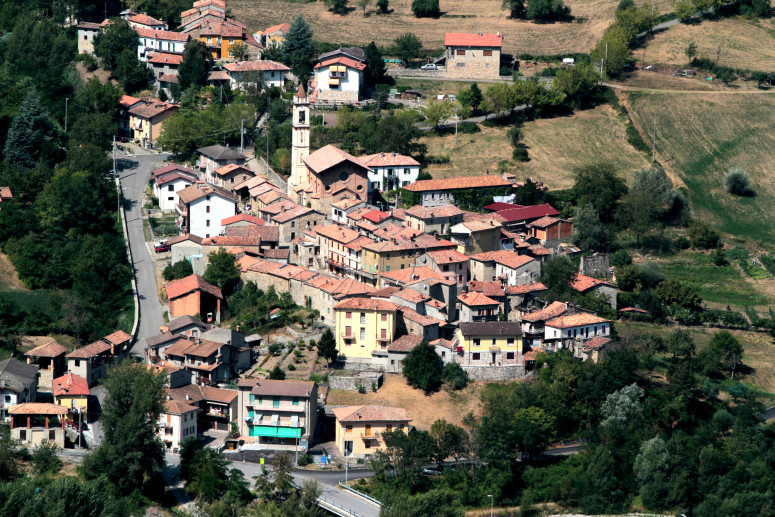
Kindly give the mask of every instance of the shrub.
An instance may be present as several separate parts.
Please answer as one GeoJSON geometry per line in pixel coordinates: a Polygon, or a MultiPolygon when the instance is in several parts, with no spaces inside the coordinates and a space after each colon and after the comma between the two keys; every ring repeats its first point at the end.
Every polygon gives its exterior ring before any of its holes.
{"type": "Polygon", "coordinates": [[[366,388],[361,381],[358,381],[356,384],[356,388],[359,393],[364,394],[366,393],[366,388]]]}
{"type": "Polygon", "coordinates": [[[520,127],[512,127],[507,133],[513,147],[518,148],[522,141],[523,137],[523,133],[520,127]]]}
{"type": "Polygon", "coordinates": [[[466,134],[470,134],[475,133],[481,131],[479,127],[476,123],[472,122],[462,122],[458,124],[458,132],[466,134]]]}
{"type": "Polygon", "coordinates": [[[313,462],[313,456],[307,453],[303,453],[298,456],[298,465],[300,466],[304,466],[309,464],[313,462]]]}
{"type": "Polygon", "coordinates": [[[285,372],[278,366],[275,366],[271,371],[269,377],[269,379],[274,380],[285,380],[286,376],[285,372]]]}
{"type": "Polygon", "coordinates": [[[414,0],[412,3],[411,8],[414,15],[419,18],[426,17],[436,18],[440,16],[439,0],[414,0]]]}
{"type": "Polygon", "coordinates": [[[696,220],[691,223],[688,229],[688,236],[693,247],[705,249],[712,249],[718,247],[720,241],[720,237],[718,233],[706,223],[702,221],[696,220]]]}
{"type": "Polygon", "coordinates": [[[728,192],[731,194],[742,197],[753,196],[755,192],[752,188],[752,186],[747,174],[741,167],[734,167],[724,176],[724,184],[728,192]]]}
{"type": "Polygon", "coordinates": [[[273,344],[269,345],[268,350],[270,355],[275,355],[283,348],[281,344],[277,343],[271,343],[273,344]]]}
{"type": "Polygon", "coordinates": [[[458,390],[465,388],[468,381],[468,374],[456,363],[447,363],[442,369],[442,381],[446,384],[449,389],[458,390]]]}
{"type": "Polygon", "coordinates": [[[728,265],[728,261],[725,252],[721,249],[717,249],[712,253],[712,258],[714,265],[719,266],[723,266],[728,265]]]}
{"type": "Polygon", "coordinates": [[[527,162],[530,160],[527,149],[523,147],[520,147],[513,150],[512,155],[512,159],[519,162],[527,162]]]}
{"type": "Polygon", "coordinates": [[[296,370],[296,366],[292,363],[288,365],[287,369],[290,371],[294,371],[296,370]]]}
{"type": "Polygon", "coordinates": [[[610,258],[610,265],[617,267],[621,267],[627,265],[632,264],[632,257],[626,250],[622,249],[612,254],[610,258]]]}
{"type": "Polygon", "coordinates": [[[721,322],[724,326],[729,327],[743,327],[747,328],[749,326],[748,321],[744,315],[738,312],[732,311],[723,311],[721,315],[721,322]]]}

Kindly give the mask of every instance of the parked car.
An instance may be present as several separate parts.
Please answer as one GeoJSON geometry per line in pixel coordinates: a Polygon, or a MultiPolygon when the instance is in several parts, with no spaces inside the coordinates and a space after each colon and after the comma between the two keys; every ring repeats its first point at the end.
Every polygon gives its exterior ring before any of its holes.
{"type": "Polygon", "coordinates": [[[166,242],[168,241],[163,241],[158,244],[154,246],[155,252],[158,253],[168,252],[171,250],[171,246],[166,242]]]}
{"type": "Polygon", "coordinates": [[[423,70],[438,70],[438,68],[436,64],[432,63],[429,63],[424,65],[420,68],[423,70]]]}
{"type": "Polygon", "coordinates": [[[442,475],[442,470],[438,468],[434,468],[430,467],[432,468],[427,468],[423,469],[423,473],[427,475],[442,475]]]}

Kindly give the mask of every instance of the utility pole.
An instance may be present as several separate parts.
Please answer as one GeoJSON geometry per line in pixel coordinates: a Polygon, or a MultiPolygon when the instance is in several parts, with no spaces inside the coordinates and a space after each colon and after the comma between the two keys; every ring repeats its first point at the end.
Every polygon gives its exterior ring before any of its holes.
{"type": "Polygon", "coordinates": [[[606,40],[606,44],[605,57],[603,61],[602,70],[602,74],[604,77],[605,73],[605,65],[607,61],[608,55],[608,43],[606,40]]]}
{"type": "Polygon", "coordinates": [[[348,483],[348,465],[349,459],[347,455],[345,454],[344,458],[345,462],[345,484],[347,487],[348,483]]]}
{"type": "Polygon", "coordinates": [[[459,117],[458,112],[458,108],[456,106],[455,111],[455,140],[454,147],[457,148],[458,125],[459,117]]]}
{"type": "Polygon", "coordinates": [[[66,98],[65,101],[66,101],[66,105],[65,122],[64,129],[65,133],[67,132],[68,120],[68,106],[69,98],[66,98]]]}
{"type": "Polygon", "coordinates": [[[656,162],[655,161],[656,138],[656,134],[657,120],[655,115],[654,124],[653,134],[652,149],[652,163],[656,162]]]}
{"type": "Polygon", "coordinates": [[[241,119],[241,125],[240,144],[240,153],[244,152],[244,119],[241,119]]]}

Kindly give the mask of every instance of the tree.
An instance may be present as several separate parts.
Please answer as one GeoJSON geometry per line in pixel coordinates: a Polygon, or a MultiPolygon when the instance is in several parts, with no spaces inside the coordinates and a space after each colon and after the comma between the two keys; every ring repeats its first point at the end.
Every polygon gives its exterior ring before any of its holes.
{"type": "Polygon", "coordinates": [[[289,31],[284,38],[283,43],[283,62],[291,67],[292,73],[298,78],[301,83],[306,83],[312,72],[312,62],[315,57],[315,45],[313,39],[313,33],[309,25],[300,14],[293,22],[289,31]]]}
{"type": "Polygon", "coordinates": [[[496,114],[508,110],[513,110],[513,108],[517,106],[517,101],[514,88],[505,83],[497,83],[487,88],[485,94],[486,98],[490,101],[496,114]]]}
{"type": "Polygon", "coordinates": [[[113,71],[116,77],[127,92],[134,92],[145,89],[153,78],[153,71],[144,64],[140,62],[134,50],[127,49],[120,53],[113,71]]]}
{"type": "Polygon", "coordinates": [[[448,363],[443,366],[441,376],[442,380],[446,385],[448,389],[455,390],[464,389],[468,382],[468,375],[465,370],[462,369],[458,363],[448,363]]]}
{"type": "Polygon", "coordinates": [[[608,394],[600,409],[601,415],[603,419],[601,425],[619,425],[623,427],[627,425],[632,419],[641,414],[642,410],[641,399],[644,395],[644,391],[634,383],[613,393],[608,394]]]}
{"type": "Polygon", "coordinates": [[[466,455],[468,448],[468,436],[466,432],[463,428],[448,422],[444,419],[438,419],[432,425],[429,433],[435,444],[435,462],[440,465],[449,457],[453,457],[457,461],[466,455]]]}
{"type": "Polygon", "coordinates": [[[420,18],[424,17],[437,18],[440,16],[439,0],[413,0],[411,7],[413,13],[416,17],[420,18]]]}
{"type": "Polygon", "coordinates": [[[574,291],[571,285],[576,281],[578,273],[576,266],[569,260],[563,256],[556,256],[551,258],[545,263],[542,276],[541,281],[547,288],[549,297],[555,300],[566,299],[571,296],[574,291]]]}
{"type": "Polygon", "coordinates": [[[453,115],[453,105],[449,102],[442,100],[430,100],[427,104],[421,107],[420,110],[429,125],[436,129],[443,123],[453,115]]]}
{"type": "Polygon", "coordinates": [[[742,361],[742,356],[744,352],[743,346],[740,342],[732,333],[727,330],[723,330],[713,335],[709,343],[708,348],[713,358],[731,371],[731,378],[733,381],[736,368],[742,361]]]}
{"type": "Polygon", "coordinates": [[[285,380],[286,376],[285,371],[280,368],[277,364],[270,372],[269,378],[273,380],[285,380]]]}
{"type": "Polygon", "coordinates": [[[684,52],[687,57],[688,61],[689,59],[689,64],[691,64],[697,54],[697,46],[694,41],[690,41],[686,48],[685,48],[684,52]]]}
{"type": "Polygon", "coordinates": [[[727,191],[731,194],[742,197],[753,196],[755,193],[752,187],[751,182],[745,170],[739,167],[732,167],[727,173],[724,178],[724,184],[727,191]]]}
{"type": "Polygon", "coordinates": [[[575,66],[562,68],[558,70],[552,84],[552,88],[564,96],[565,100],[565,104],[573,108],[579,108],[591,102],[594,94],[597,89],[597,85],[599,78],[598,74],[591,63],[582,63],[575,66]]]}
{"type": "Polygon", "coordinates": [[[556,430],[555,419],[543,409],[532,406],[527,408],[518,409],[513,417],[511,437],[524,461],[529,462],[539,456],[552,441],[556,430]]]}
{"type": "Polygon", "coordinates": [[[524,18],[526,13],[524,0],[504,0],[503,6],[509,10],[509,17],[513,19],[517,19],[524,18]]]}
{"type": "Polygon", "coordinates": [[[99,113],[115,114],[117,110],[118,101],[122,94],[121,90],[109,81],[103,83],[99,78],[95,76],[81,84],[77,90],[76,97],[78,104],[88,111],[99,113]]]}
{"type": "Polygon", "coordinates": [[[57,456],[58,446],[54,443],[45,441],[37,445],[33,451],[32,458],[32,462],[38,475],[51,474],[55,474],[62,468],[63,464],[61,460],[57,456]]]}
{"type": "Polygon", "coordinates": [[[688,331],[681,329],[677,329],[669,335],[665,341],[665,351],[672,355],[672,360],[683,359],[688,359],[694,356],[696,347],[692,337],[688,331]]]}
{"type": "Polygon", "coordinates": [[[696,248],[710,249],[714,249],[718,247],[720,243],[720,236],[712,227],[705,222],[700,220],[693,220],[688,229],[687,234],[692,246],[696,248]]]}
{"type": "Polygon", "coordinates": [[[613,221],[618,202],[629,191],[623,178],[616,174],[616,170],[612,164],[602,163],[576,168],[574,172],[574,180],[573,193],[579,206],[590,204],[595,208],[602,222],[609,223],[613,221]]]}
{"type": "Polygon", "coordinates": [[[368,86],[372,87],[377,84],[385,81],[386,71],[385,63],[381,53],[375,43],[372,41],[366,46],[364,50],[366,57],[366,82],[368,86]]]}
{"type": "Polygon", "coordinates": [[[617,9],[615,16],[616,20],[615,23],[618,27],[622,28],[627,39],[628,43],[632,42],[635,38],[637,34],[651,30],[654,24],[654,14],[651,8],[644,5],[640,6],[634,6],[624,9],[617,9]]]}
{"type": "Polygon", "coordinates": [[[673,305],[686,308],[695,308],[700,307],[702,300],[695,287],[682,283],[679,279],[671,278],[659,284],[656,289],[656,293],[664,305],[673,305]]]}
{"type": "Polygon", "coordinates": [[[457,99],[462,105],[470,109],[478,109],[483,99],[483,95],[480,88],[478,87],[477,83],[473,83],[470,87],[459,92],[457,99]]]}
{"type": "Polygon", "coordinates": [[[634,233],[636,237],[636,244],[640,247],[641,238],[655,227],[659,225],[659,218],[664,212],[664,206],[659,204],[659,200],[655,197],[644,191],[632,191],[626,196],[617,213],[618,224],[623,228],[628,229],[634,233]]]}
{"type": "Polygon", "coordinates": [[[677,18],[682,21],[685,21],[692,17],[698,10],[693,1],[691,0],[679,0],[675,2],[674,7],[675,13],[677,18]]]}
{"type": "Polygon", "coordinates": [[[427,516],[442,517],[463,517],[465,513],[457,495],[450,490],[434,489],[426,492],[408,496],[398,491],[390,493],[384,500],[380,512],[380,517],[423,517],[427,516]]]}
{"type": "Polygon", "coordinates": [[[94,479],[104,475],[114,484],[120,493],[128,494],[136,490],[143,491],[146,484],[159,477],[164,463],[164,447],[157,433],[158,416],[165,411],[166,376],[157,374],[141,365],[124,362],[109,368],[103,380],[107,395],[102,406],[101,424],[104,431],[104,438],[98,448],[84,458],[83,471],[87,479],[94,479]]]}
{"type": "Polygon", "coordinates": [[[248,58],[249,52],[247,45],[241,41],[237,41],[229,47],[229,51],[232,57],[237,61],[243,61],[248,58]]]}
{"type": "Polygon", "coordinates": [[[209,255],[208,264],[203,275],[203,279],[207,282],[215,285],[226,292],[231,293],[238,283],[240,279],[239,269],[236,263],[236,257],[221,247],[217,252],[209,255]]]}
{"type": "Polygon", "coordinates": [[[334,14],[343,15],[347,14],[348,9],[347,6],[347,0],[326,0],[326,4],[329,8],[334,14]]]}
{"type": "Polygon", "coordinates": [[[357,5],[363,10],[363,14],[365,17],[366,13],[367,8],[371,2],[371,0],[357,0],[357,5]]]}
{"type": "Polygon", "coordinates": [[[632,264],[633,260],[631,255],[624,249],[620,249],[613,253],[610,258],[610,262],[611,266],[617,267],[621,267],[626,266],[632,264]]]}
{"type": "Polygon", "coordinates": [[[135,51],[139,44],[139,40],[137,32],[131,27],[127,21],[121,18],[113,18],[105,30],[98,33],[95,37],[93,42],[96,55],[100,57],[104,66],[110,70],[114,70],[119,62],[119,58],[124,51],[131,50],[136,55],[135,51]]]}
{"type": "Polygon", "coordinates": [[[181,90],[186,91],[192,86],[205,86],[207,83],[207,79],[210,66],[211,57],[205,44],[199,40],[191,39],[185,46],[181,63],[178,69],[178,82],[181,90]]]}
{"type": "Polygon", "coordinates": [[[381,436],[385,446],[386,457],[398,476],[408,475],[413,477],[420,469],[434,458],[435,443],[429,433],[415,428],[407,433],[399,429],[383,432],[381,436]]]}
{"type": "Polygon", "coordinates": [[[525,15],[527,19],[548,22],[554,22],[560,20],[564,20],[570,18],[570,8],[564,5],[563,0],[527,0],[527,6],[525,15]]]}
{"type": "Polygon", "coordinates": [[[412,350],[403,361],[403,375],[409,384],[414,388],[421,389],[427,393],[437,390],[441,384],[441,361],[434,348],[424,341],[423,341],[412,350]]]}
{"type": "Polygon", "coordinates": [[[79,116],[73,125],[70,135],[72,140],[76,145],[85,144],[90,144],[99,148],[104,152],[110,151],[112,144],[112,136],[116,134],[117,125],[111,115],[107,113],[84,113],[79,116]]]}
{"type": "Polygon", "coordinates": [[[188,260],[182,259],[174,264],[166,267],[163,271],[163,277],[165,281],[170,281],[184,278],[193,274],[193,269],[191,264],[188,260]]]}
{"type": "Polygon", "coordinates": [[[652,504],[660,504],[656,501],[651,501],[654,499],[653,494],[663,487],[665,478],[669,467],[670,456],[663,438],[655,437],[641,443],[640,450],[634,461],[633,468],[633,472],[641,487],[641,493],[644,498],[644,502],[652,502],[648,507],[653,507],[652,504]]]}
{"type": "Polygon", "coordinates": [[[330,329],[326,329],[321,336],[320,340],[317,345],[318,352],[319,356],[325,358],[327,362],[335,361],[338,355],[338,351],[336,347],[336,341],[333,333],[330,329]]]}
{"type": "Polygon", "coordinates": [[[573,236],[573,241],[581,250],[600,251],[606,251],[611,242],[610,234],[601,222],[599,217],[594,208],[591,204],[586,204],[577,208],[573,221],[574,222],[575,232],[573,236]]]}
{"type": "Polygon", "coordinates": [[[377,0],[376,4],[379,14],[387,14],[389,11],[389,0],[377,0]]]}
{"type": "Polygon", "coordinates": [[[660,218],[666,213],[670,206],[672,200],[673,186],[672,182],[663,169],[651,167],[636,172],[630,190],[631,193],[635,193],[652,199],[654,208],[656,209],[655,217],[660,218]]]}
{"type": "Polygon", "coordinates": [[[591,59],[595,62],[599,62],[603,64],[604,73],[610,76],[616,76],[625,68],[631,57],[627,36],[624,29],[616,25],[612,25],[604,34],[602,38],[597,44],[590,55],[591,59]]]}
{"type": "Polygon", "coordinates": [[[422,57],[423,53],[423,48],[422,43],[418,36],[410,32],[400,34],[400,35],[395,38],[391,47],[391,53],[398,56],[403,60],[408,60],[422,57]]]}
{"type": "Polygon", "coordinates": [[[30,91],[25,98],[12,122],[7,134],[4,150],[4,159],[17,168],[20,172],[24,172],[35,167],[39,159],[51,153],[56,145],[58,132],[48,114],[43,107],[38,97],[34,91],[30,91]]]}
{"type": "Polygon", "coordinates": [[[11,430],[9,426],[0,426],[0,481],[11,481],[21,474],[20,464],[16,452],[17,440],[13,439],[11,434],[11,430]]]}

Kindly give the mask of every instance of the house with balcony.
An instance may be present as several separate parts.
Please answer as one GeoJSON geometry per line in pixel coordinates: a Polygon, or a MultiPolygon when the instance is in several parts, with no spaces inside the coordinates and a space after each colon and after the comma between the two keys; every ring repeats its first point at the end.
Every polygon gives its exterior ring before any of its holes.
{"type": "Polygon", "coordinates": [[[397,305],[385,300],[369,298],[349,298],[338,303],[334,306],[335,316],[337,349],[341,360],[345,362],[371,362],[373,355],[387,356],[387,346],[395,340],[396,328],[396,315],[397,305]]]}
{"type": "Polygon", "coordinates": [[[10,418],[11,437],[24,445],[36,446],[44,442],[48,442],[56,445],[60,448],[64,448],[65,442],[65,417],[68,412],[67,408],[55,404],[47,403],[25,402],[9,407],[7,411],[10,418]]]}
{"type": "Polygon", "coordinates": [[[567,313],[570,314],[577,312],[575,308],[566,303],[555,301],[544,308],[527,314],[522,315],[521,320],[522,329],[526,344],[533,346],[540,346],[543,344],[545,335],[545,325],[546,321],[554,319],[567,313]]]}
{"type": "Polygon", "coordinates": [[[454,250],[457,246],[448,240],[444,240],[428,234],[420,234],[413,237],[397,237],[363,246],[363,257],[360,275],[363,281],[383,287],[386,282],[385,275],[389,272],[415,268],[416,258],[429,251],[440,250],[454,250]]]}
{"type": "Polygon", "coordinates": [[[147,61],[148,57],[155,52],[163,52],[173,54],[182,54],[186,44],[191,38],[188,34],[163,30],[137,27],[135,30],[138,35],[138,49],[137,47],[138,58],[142,61],[147,61]]]}
{"type": "Polygon", "coordinates": [[[401,155],[394,152],[386,153],[385,152],[361,157],[361,158],[370,169],[368,173],[369,187],[370,196],[374,191],[388,191],[398,189],[416,181],[419,175],[420,163],[410,156],[401,155]]]}
{"type": "Polygon", "coordinates": [[[47,391],[51,389],[53,379],[63,374],[66,369],[66,359],[67,349],[56,341],[52,339],[47,343],[40,345],[25,353],[27,360],[27,364],[38,366],[38,388],[47,391]]]}
{"type": "Polygon", "coordinates": [[[354,103],[360,101],[360,92],[364,85],[364,71],[367,66],[365,62],[365,54],[361,48],[344,48],[320,56],[320,60],[314,67],[314,96],[320,101],[327,101],[345,103],[354,103]]]}
{"type": "Polygon", "coordinates": [[[521,255],[511,252],[506,252],[495,257],[495,278],[510,286],[534,283],[541,274],[541,262],[533,258],[526,255],[521,255]]]}
{"type": "Polygon", "coordinates": [[[458,251],[462,253],[477,254],[500,250],[502,239],[502,227],[501,223],[492,219],[485,220],[474,220],[464,221],[453,226],[450,230],[452,241],[458,244],[458,251]]]}
{"type": "Polygon", "coordinates": [[[477,379],[484,378],[482,367],[506,367],[503,380],[518,378],[524,376],[523,345],[522,332],[520,323],[514,322],[486,321],[488,322],[462,322],[456,332],[455,342],[458,353],[458,362],[467,372],[471,378],[477,379]]]}
{"type": "Polygon", "coordinates": [[[459,322],[476,322],[497,321],[500,308],[500,302],[478,292],[468,292],[457,296],[458,302],[459,322]]]}
{"type": "Polygon", "coordinates": [[[79,420],[78,414],[82,413],[83,422],[87,420],[88,406],[88,402],[90,391],[88,383],[86,379],[68,372],[64,375],[53,380],[53,388],[52,390],[55,404],[67,408],[69,413],[69,418],[73,423],[79,420]]]}
{"type": "Polygon", "coordinates": [[[33,402],[37,399],[38,379],[38,366],[21,362],[14,359],[7,359],[0,362],[0,423],[7,421],[8,417],[8,409],[14,405],[29,402],[33,402]]]}
{"type": "Polygon", "coordinates": [[[159,416],[157,429],[157,433],[164,444],[167,451],[177,453],[180,449],[182,442],[188,438],[193,438],[198,435],[197,414],[201,411],[199,408],[182,401],[172,399],[169,395],[165,403],[164,411],[159,416]]]}
{"type": "Polygon", "coordinates": [[[218,144],[210,146],[197,149],[197,167],[208,176],[217,169],[229,164],[244,165],[247,160],[246,156],[240,152],[218,144]]]}
{"type": "Polygon", "coordinates": [[[317,422],[317,384],[311,381],[241,379],[238,383],[238,422],[241,438],[247,443],[252,443],[261,448],[281,448],[289,450],[306,450],[311,444],[317,422]]]}
{"type": "Polygon", "coordinates": [[[558,242],[566,240],[573,235],[574,227],[572,222],[554,217],[546,216],[533,221],[527,225],[528,235],[532,242],[536,242],[546,246],[558,242]]]}
{"type": "Polygon", "coordinates": [[[283,89],[286,82],[286,78],[292,69],[282,63],[269,60],[259,60],[257,61],[243,61],[225,64],[224,68],[229,78],[229,84],[233,90],[242,90],[252,87],[261,87],[265,89],[274,87],[283,89]]]}
{"type": "Polygon", "coordinates": [[[415,197],[417,204],[427,207],[455,204],[455,194],[461,191],[470,191],[474,189],[478,191],[483,195],[506,195],[511,193],[514,187],[513,182],[499,175],[484,174],[484,175],[425,180],[420,180],[401,188],[412,194],[404,193],[404,197],[411,196],[415,197]]]}
{"type": "Polygon", "coordinates": [[[233,365],[240,360],[238,347],[213,341],[195,338],[193,339],[180,339],[170,346],[161,351],[161,358],[170,362],[175,365],[192,373],[196,384],[205,385],[213,385],[224,379],[229,379],[233,377],[236,369],[233,365]]]}
{"type": "Polygon", "coordinates": [[[354,275],[360,268],[362,264],[362,258],[361,249],[355,254],[347,245],[355,241],[361,237],[358,232],[350,228],[344,228],[337,225],[330,225],[326,226],[318,226],[315,229],[320,245],[321,254],[324,259],[328,271],[339,274],[345,275],[354,275]]]}
{"type": "Polygon", "coordinates": [[[233,187],[243,183],[255,176],[255,172],[243,165],[239,165],[235,163],[231,163],[216,169],[209,174],[208,179],[210,183],[226,190],[232,191],[233,187]]]}
{"type": "Polygon", "coordinates": [[[175,104],[164,102],[157,99],[152,99],[135,105],[128,110],[131,139],[146,148],[153,148],[157,139],[161,133],[164,121],[170,117],[177,110],[179,106],[175,104]]]}
{"type": "Polygon", "coordinates": [[[236,422],[238,417],[238,391],[233,389],[225,389],[203,385],[189,384],[168,390],[171,400],[187,404],[199,408],[197,415],[197,428],[200,432],[210,429],[222,431],[230,431],[230,422],[236,422]]]}
{"type": "Polygon", "coordinates": [[[108,367],[112,364],[115,357],[112,352],[113,346],[104,340],[99,340],[95,342],[78,349],[66,355],[68,370],[69,371],[87,380],[89,386],[94,386],[106,372],[108,367]]]}
{"type": "Polygon", "coordinates": [[[580,312],[575,314],[567,314],[545,321],[545,327],[544,343],[553,345],[557,348],[569,348],[573,351],[573,344],[577,342],[584,343],[597,337],[609,338],[610,334],[611,321],[588,312],[580,312]]]}
{"type": "Polygon", "coordinates": [[[362,406],[349,406],[332,408],[336,420],[335,435],[336,445],[345,457],[367,457],[373,455],[376,451],[385,449],[385,444],[381,433],[398,430],[409,432],[409,424],[412,419],[406,410],[402,408],[374,405],[364,405],[362,406]]]}

